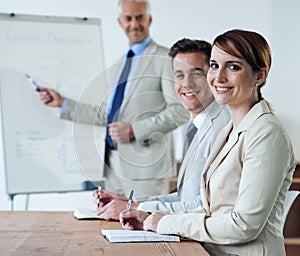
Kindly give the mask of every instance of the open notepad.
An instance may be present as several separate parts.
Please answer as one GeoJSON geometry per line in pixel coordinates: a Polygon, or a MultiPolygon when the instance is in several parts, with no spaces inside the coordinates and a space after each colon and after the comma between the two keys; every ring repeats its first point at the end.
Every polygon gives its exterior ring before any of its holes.
{"type": "Polygon", "coordinates": [[[95,214],[98,212],[94,209],[87,209],[79,208],[74,211],[74,217],[78,219],[104,219],[104,217],[100,215],[95,214]]]}
{"type": "Polygon", "coordinates": [[[103,236],[105,236],[108,241],[113,243],[116,242],[180,242],[180,238],[178,236],[172,235],[164,235],[153,232],[148,231],[130,230],[103,230],[103,228],[101,232],[103,236]]]}

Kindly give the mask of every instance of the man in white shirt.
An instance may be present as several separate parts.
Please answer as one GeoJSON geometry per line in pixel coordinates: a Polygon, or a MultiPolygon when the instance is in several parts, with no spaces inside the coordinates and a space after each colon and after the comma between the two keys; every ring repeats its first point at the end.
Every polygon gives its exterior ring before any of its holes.
{"type": "MultiPolygon", "coordinates": [[[[217,104],[214,99],[207,82],[206,77],[209,65],[211,46],[208,42],[198,40],[182,39],[175,43],[169,51],[169,55],[172,59],[175,82],[175,88],[177,95],[182,103],[189,112],[191,116],[191,121],[196,126],[197,131],[185,155],[179,172],[177,184],[177,192],[161,195],[141,198],[137,198],[131,205],[132,209],[137,209],[150,212],[161,211],[176,212],[193,209],[201,205],[200,188],[199,188],[201,173],[211,149],[212,145],[220,131],[229,122],[229,114],[226,108],[217,104]]],[[[98,214],[102,214],[105,219],[119,219],[119,213],[126,208],[127,199],[116,194],[112,194],[105,191],[94,191],[95,198],[101,197],[101,203],[98,209],[98,214]]]]}

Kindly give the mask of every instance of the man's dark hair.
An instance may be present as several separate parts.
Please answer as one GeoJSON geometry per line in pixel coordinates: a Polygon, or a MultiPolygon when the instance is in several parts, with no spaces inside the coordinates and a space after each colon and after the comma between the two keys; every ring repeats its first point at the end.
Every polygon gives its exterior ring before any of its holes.
{"type": "Polygon", "coordinates": [[[198,53],[196,52],[202,53],[206,55],[206,62],[208,66],[209,64],[211,53],[211,44],[203,40],[195,40],[184,38],[175,43],[170,49],[168,54],[173,60],[177,54],[182,53],[198,53]]]}

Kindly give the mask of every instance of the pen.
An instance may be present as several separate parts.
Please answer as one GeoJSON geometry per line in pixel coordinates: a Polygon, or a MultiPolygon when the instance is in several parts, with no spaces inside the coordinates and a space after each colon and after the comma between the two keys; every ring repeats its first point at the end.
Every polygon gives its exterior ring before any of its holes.
{"type": "Polygon", "coordinates": [[[40,92],[42,91],[41,87],[38,85],[28,73],[25,74],[25,75],[28,80],[35,86],[37,91],[40,92]]]}
{"type": "MultiPolygon", "coordinates": [[[[127,206],[125,211],[126,213],[130,211],[132,200],[133,195],[134,191],[135,190],[131,190],[128,201],[127,206]]],[[[124,219],[124,226],[126,223],[126,219],[124,219]]]]}
{"type": "MultiPolygon", "coordinates": [[[[100,194],[97,200],[97,207],[99,208],[100,207],[100,203],[102,198],[101,199],[101,195],[100,194]]],[[[100,186],[98,186],[98,191],[101,191],[102,187],[100,186]]]]}

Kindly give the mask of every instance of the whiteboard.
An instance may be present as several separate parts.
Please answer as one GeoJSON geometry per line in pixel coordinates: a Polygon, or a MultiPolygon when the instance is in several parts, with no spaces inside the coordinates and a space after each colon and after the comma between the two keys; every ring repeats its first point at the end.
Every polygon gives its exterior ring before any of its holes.
{"type": "Polygon", "coordinates": [[[87,124],[80,127],[80,133],[73,135],[73,123],[59,118],[59,109],[46,106],[42,103],[36,91],[25,77],[27,72],[42,86],[53,88],[65,96],[77,100],[93,77],[104,68],[104,61],[100,19],[94,18],[84,18],[9,14],[1,13],[0,18],[0,44],[1,54],[0,63],[1,119],[7,193],[11,195],[25,193],[62,192],[82,190],[82,182],[86,180],[101,180],[101,166],[95,147],[100,146],[104,132],[99,128],[98,133],[92,132],[87,124]],[[74,148],[74,143],[81,144],[86,146],[79,156],[74,148]],[[98,141],[99,145],[88,147],[89,144],[95,145],[98,141]]]}

